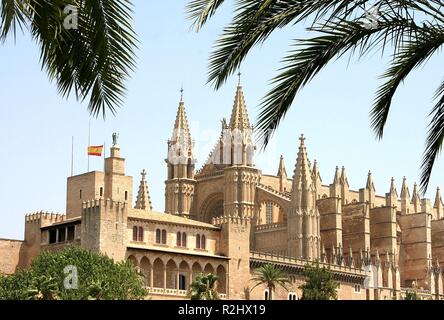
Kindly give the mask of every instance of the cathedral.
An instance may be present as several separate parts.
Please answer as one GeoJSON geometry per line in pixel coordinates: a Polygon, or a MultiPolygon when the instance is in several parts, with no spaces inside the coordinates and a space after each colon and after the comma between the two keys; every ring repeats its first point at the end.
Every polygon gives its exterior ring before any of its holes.
{"type": "Polygon", "coordinates": [[[318,162],[310,162],[308,150],[309,140],[301,135],[293,172],[287,172],[283,157],[276,164],[276,174],[264,174],[254,163],[254,129],[249,119],[242,86],[238,84],[229,121],[222,119],[220,136],[208,158],[200,169],[195,167],[196,160],[184,102],[181,97],[166,156],[165,204],[164,213],[153,210],[150,199],[147,172],[143,170],[133,200],[133,177],[125,174],[125,159],[116,138],[110,150],[110,156],[105,159],[104,171],[94,171],[67,177],[66,214],[39,212],[26,215],[24,240],[0,239],[0,274],[12,274],[19,268],[27,267],[41,250],[59,250],[65,246],[76,245],[105,254],[117,261],[127,260],[134,264],[143,277],[151,299],[187,299],[186,293],[192,280],[200,273],[212,273],[218,276],[218,289],[222,299],[266,300],[270,294],[265,286],[253,288],[251,279],[256,268],[266,264],[276,265],[286,273],[291,282],[288,291],[278,287],[272,298],[282,300],[296,300],[301,298],[300,286],[305,281],[302,274],[305,264],[315,261],[330,269],[338,284],[337,293],[340,300],[371,300],[400,299],[412,289],[423,299],[444,299],[443,280],[440,265],[444,263],[444,213],[442,197],[438,188],[433,204],[429,199],[421,199],[415,183],[410,194],[407,179],[403,179],[399,196],[393,177],[386,194],[377,195],[370,171],[364,187],[356,190],[350,188],[345,167],[336,168],[332,183],[322,181],[318,162]]]}

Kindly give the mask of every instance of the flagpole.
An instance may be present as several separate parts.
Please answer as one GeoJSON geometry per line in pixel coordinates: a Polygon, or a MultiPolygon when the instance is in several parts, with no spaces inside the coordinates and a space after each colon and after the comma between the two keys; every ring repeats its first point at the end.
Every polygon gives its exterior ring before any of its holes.
{"type": "Polygon", "coordinates": [[[103,159],[104,163],[103,161],[104,169],[104,173],[105,171],[105,162],[106,154],[105,156],[106,152],[106,143],[104,140],[103,151],[103,159]]]}
{"type": "MultiPolygon", "coordinates": [[[[88,148],[90,145],[90,129],[91,125],[90,127],[91,122],[89,118],[88,134],[88,148]]],[[[89,172],[90,156],[88,151],[88,163],[87,172],[89,172]]]]}
{"type": "Polygon", "coordinates": [[[73,176],[74,158],[73,154],[74,150],[74,136],[72,136],[72,145],[71,152],[72,150],[71,159],[71,176],[73,176]]]}

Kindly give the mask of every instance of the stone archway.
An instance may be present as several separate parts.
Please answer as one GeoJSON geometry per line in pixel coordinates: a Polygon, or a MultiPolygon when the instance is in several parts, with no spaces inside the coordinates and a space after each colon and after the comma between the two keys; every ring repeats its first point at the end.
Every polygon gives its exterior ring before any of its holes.
{"type": "Polygon", "coordinates": [[[206,198],[201,207],[200,213],[201,215],[201,220],[205,222],[211,223],[212,218],[222,216],[224,213],[224,197],[223,193],[214,193],[206,198]]]}

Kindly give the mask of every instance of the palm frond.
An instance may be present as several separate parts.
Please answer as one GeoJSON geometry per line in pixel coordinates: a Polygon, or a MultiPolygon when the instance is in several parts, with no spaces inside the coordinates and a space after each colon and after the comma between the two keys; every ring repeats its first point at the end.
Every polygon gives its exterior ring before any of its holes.
{"type": "Polygon", "coordinates": [[[192,20],[192,24],[191,28],[195,29],[197,32],[201,29],[208,20],[210,18],[214,15],[219,7],[225,0],[192,0],[187,4],[186,8],[187,18],[192,20]]]}
{"type": "Polygon", "coordinates": [[[438,89],[435,95],[436,99],[438,99],[430,114],[432,118],[430,123],[426,141],[426,145],[421,168],[421,172],[420,187],[423,194],[426,191],[431,177],[433,167],[437,157],[440,153],[442,149],[444,138],[444,81],[438,89]]]}
{"type": "Polygon", "coordinates": [[[415,30],[418,31],[415,38],[410,40],[404,41],[400,50],[396,53],[391,67],[386,71],[382,77],[388,79],[378,90],[376,96],[376,100],[370,113],[371,125],[379,139],[382,139],[385,124],[387,120],[393,97],[398,87],[413,70],[428,60],[428,59],[444,42],[444,35],[440,32],[431,28],[418,28],[415,30]]]}
{"type": "Polygon", "coordinates": [[[104,118],[107,110],[114,113],[121,104],[126,92],[125,83],[135,66],[136,35],[131,24],[132,6],[130,0],[102,0],[98,1],[80,0],[3,0],[2,5],[8,9],[6,13],[2,10],[0,35],[4,38],[14,29],[14,21],[25,22],[33,37],[40,46],[40,60],[50,79],[55,81],[59,92],[62,96],[67,97],[74,93],[78,99],[83,100],[89,98],[88,108],[93,115],[97,116],[101,113],[104,118]],[[67,14],[63,13],[67,5],[72,6],[78,10],[77,28],[66,28],[64,24],[67,14]],[[15,4],[14,11],[10,8],[15,4]]]}

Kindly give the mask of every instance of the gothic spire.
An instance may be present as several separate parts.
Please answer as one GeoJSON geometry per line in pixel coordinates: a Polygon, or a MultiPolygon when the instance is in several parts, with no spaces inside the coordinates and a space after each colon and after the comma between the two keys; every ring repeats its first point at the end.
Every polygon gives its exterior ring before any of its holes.
{"type": "Polygon", "coordinates": [[[247,109],[243,93],[242,87],[239,82],[237,88],[230,120],[229,126],[231,130],[238,129],[242,131],[244,130],[251,129],[251,127],[247,111],[247,109]]]}
{"type": "MultiPolygon", "coordinates": [[[[182,96],[183,91],[181,91],[181,100],[179,104],[173,129],[173,133],[171,138],[169,142],[169,146],[178,144],[175,146],[181,149],[181,155],[184,155],[188,157],[192,157],[192,144],[193,144],[191,136],[190,128],[185,109],[185,105],[182,96]]],[[[179,155],[177,151],[175,155],[179,155]]]]}
{"type": "Polygon", "coordinates": [[[148,211],[152,211],[152,205],[150,197],[146,179],[146,172],[144,168],[141,174],[141,179],[135,207],[136,209],[140,209],[148,211]]]}
{"type": "Polygon", "coordinates": [[[440,189],[441,188],[437,187],[435,199],[434,206],[436,208],[441,207],[441,208],[443,207],[443,203],[441,194],[440,189]]]}
{"type": "Polygon", "coordinates": [[[282,177],[287,177],[287,175],[284,161],[284,157],[281,155],[280,157],[279,166],[277,174],[277,176],[282,177]]]}
{"type": "Polygon", "coordinates": [[[366,184],[366,188],[370,190],[375,190],[374,184],[371,171],[370,172],[369,170],[366,184]]]}
{"type": "Polygon", "coordinates": [[[434,205],[434,207],[436,210],[436,218],[439,219],[443,218],[444,214],[444,208],[440,189],[438,186],[436,193],[434,205]]]}
{"type": "Polygon", "coordinates": [[[344,166],[342,166],[341,176],[340,178],[341,184],[349,186],[348,179],[346,174],[346,170],[344,166]]]}
{"type": "Polygon", "coordinates": [[[407,183],[406,177],[404,175],[401,191],[401,198],[406,199],[410,199],[410,195],[407,183]]]}
{"type": "Polygon", "coordinates": [[[419,192],[417,187],[417,183],[415,182],[412,196],[412,200],[411,201],[414,207],[416,213],[417,212],[420,210],[420,197],[419,192]]]}
{"type": "Polygon", "coordinates": [[[337,165],[335,169],[335,174],[333,184],[340,184],[341,177],[340,176],[339,168],[337,165]]]}
{"type": "Polygon", "coordinates": [[[398,195],[397,192],[395,184],[395,180],[392,176],[391,180],[390,189],[390,193],[392,194],[396,194],[396,196],[398,195]]]}
{"type": "Polygon", "coordinates": [[[318,180],[322,181],[320,174],[320,171],[318,165],[317,160],[314,160],[313,168],[312,173],[313,178],[314,180],[316,179],[320,179],[318,180]]]}
{"type": "Polygon", "coordinates": [[[312,185],[311,171],[309,166],[309,162],[306,149],[305,142],[305,138],[303,134],[299,137],[300,143],[297,159],[294,172],[293,181],[293,192],[297,190],[307,190],[311,189],[312,185]]]}

